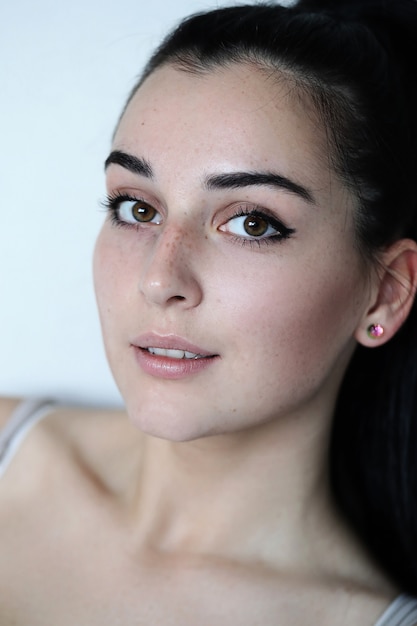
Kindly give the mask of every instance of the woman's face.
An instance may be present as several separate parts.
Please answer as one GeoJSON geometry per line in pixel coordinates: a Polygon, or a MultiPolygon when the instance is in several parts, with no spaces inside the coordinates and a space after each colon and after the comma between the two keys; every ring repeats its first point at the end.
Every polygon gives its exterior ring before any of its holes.
{"type": "Polygon", "coordinates": [[[298,103],[289,97],[289,86],[243,64],[197,76],[167,66],[154,72],[136,93],[118,127],[107,166],[107,187],[111,208],[97,242],[95,254],[95,285],[108,360],[132,420],[145,432],[175,440],[188,440],[211,434],[233,432],[275,420],[284,421],[331,413],[337,388],[355,345],[353,334],[369,304],[368,277],[354,242],[353,201],[326,165],[322,132],[298,103]]]}

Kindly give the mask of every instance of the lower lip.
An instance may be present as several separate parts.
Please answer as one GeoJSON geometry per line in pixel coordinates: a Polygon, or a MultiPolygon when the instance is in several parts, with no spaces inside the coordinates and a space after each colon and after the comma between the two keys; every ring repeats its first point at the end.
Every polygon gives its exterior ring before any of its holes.
{"type": "Polygon", "coordinates": [[[184,378],[202,371],[206,369],[216,361],[218,357],[204,357],[196,359],[176,359],[152,354],[146,350],[133,346],[136,359],[143,371],[148,374],[155,377],[174,380],[184,378]]]}

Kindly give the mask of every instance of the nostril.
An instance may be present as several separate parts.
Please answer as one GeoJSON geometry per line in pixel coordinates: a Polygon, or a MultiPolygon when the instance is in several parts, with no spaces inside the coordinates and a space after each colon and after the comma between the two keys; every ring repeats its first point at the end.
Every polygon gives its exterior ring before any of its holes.
{"type": "Polygon", "coordinates": [[[174,296],[174,299],[180,301],[187,299],[183,296],[176,295],[178,296],[174,296]]]}

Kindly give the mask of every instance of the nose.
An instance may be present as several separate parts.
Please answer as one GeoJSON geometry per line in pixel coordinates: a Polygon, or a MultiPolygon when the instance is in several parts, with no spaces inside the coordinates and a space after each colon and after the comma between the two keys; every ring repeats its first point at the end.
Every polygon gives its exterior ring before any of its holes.
{"type": "Polygon", "coordinates": [[[197,277],[193,261],[195,252],[195,248],[189,240],[189,236],[180,229],[167,229],[157,239],[142,269],[139,286],[140,291],[149,303],[161,306],[169,306],[176,305],[186,309],[196,307],[201,302],[203,294],[200,282],[197,277]]]}

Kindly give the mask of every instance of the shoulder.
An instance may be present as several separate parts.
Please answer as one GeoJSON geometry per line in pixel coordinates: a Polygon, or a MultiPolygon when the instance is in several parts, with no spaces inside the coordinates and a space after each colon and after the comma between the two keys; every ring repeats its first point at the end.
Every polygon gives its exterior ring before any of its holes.
{"type": "Polygon", "coordinates": [[[375,625],[376,626],[417,626],[417,598],[405,594],[401,594],[395,598],[382,615],[375,625]]]}
{"type": "Polygon", "coordinates": [[[100,483],[105,490],[116,491],[125,489],[125,481],[136,466],[140,457],[143,444],[143,434],[132,425],[123,409],[115,408],[60,406],[44,422],[43,427],[47,436],[55,440],[77,464],[77,471],[81,471],[83,478],[91,479],[96,483],[100,483]]]}
{"type": "MultiPolygon", "coordinates": [[[[41,419],[30,428],[19,445],[0,480],[0,498],[12,494],[14,503],[19,502],[19,495],[36,494],[38,489],[44,492],[48,485],[59,476],[62,481],[73,481],[101,483],[105,486],[109,483],[109,488],[117,489],[117,481],[122,481],[123,468],[126,464],[134,442],[140,445],[140,435],[130,423],[122,410],[76,406],[52,405],[41,419]],[[114,477],[109,468],[116,465],[117,458],[120,466],[114,477]]],[[[0,433],[3,432],[13,412],[22,400],[15,398],[1,398],[0,403],[0,433]]]]}
{"type": "MultiPolygon", "coordinates": [[[[30,605],[40,606],[42,597],[36,594],[45,587],[45,579],[52,587],[55,580],[62,589],[59,578],[64,572],[59,567],[75,554],[88,551],[98,529],[113,529],[113,519],[118,516],[126,484],[133,471],[137,471],[137,460],[141,448],[139,431],[135,439],[135,431],[123,411],[103,408],[52,406],[40,421],[36,422],[25,435],[0,479],[0,605],[0,622],[15,623],[13,616],[22,613],[31,612],[30,605]],[[8,611],[12,617],[7,621],[8,611]]],[[[0,403],[2,429],[20,401],[2,399],[0,403]]]]}
{"type": "Polygon", "coordinates": [[[0,397],[0,433],[14,411],[21,401],[19,398],[13,397],[0,397]]]}

